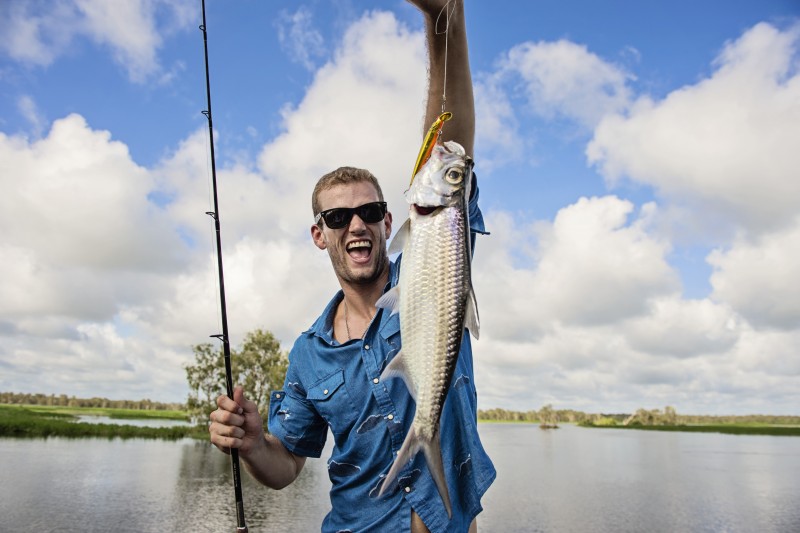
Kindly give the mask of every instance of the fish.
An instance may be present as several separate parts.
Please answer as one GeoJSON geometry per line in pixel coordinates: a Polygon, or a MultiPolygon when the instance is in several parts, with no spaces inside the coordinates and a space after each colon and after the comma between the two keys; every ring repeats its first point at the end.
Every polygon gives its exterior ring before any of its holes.
{"type": "Polygon", "coordinates": [[[471,276],[471,243],[468,207],[472,178],[472,162],[461,145],[453,141],[433,145],[430,157],[414,178],[405,198],[409,204],[409,218],[403,225],[389,247],[389,254],[403,252],[398,284],[380,298],[375,305],[399,314],[402,348],[381,373],[381,379],[402,378],[416,405],[414,419],[394,462],[383,480],[380,493],[386,492],[404,466],[421,450],[449,517],[453,515],[441,456],[440,437],[440,418],[454,372],[465,328],[475,337],[479,338],[479,320],[471,276]]]}

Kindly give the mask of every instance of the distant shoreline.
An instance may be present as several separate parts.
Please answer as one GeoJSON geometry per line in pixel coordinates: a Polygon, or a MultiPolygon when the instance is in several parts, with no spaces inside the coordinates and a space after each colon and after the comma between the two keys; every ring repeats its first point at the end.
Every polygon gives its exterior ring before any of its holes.
{"type": "MultiPolygon", "coordinates": [[[[86,407],[0,404],[0,437],[41,438],[52,436],[69,437],[146,438],[174,440],[185,438],[208,440],[208,432],[204,425],[169,427],[143,427],[121,424],[100,424],[76,422],[79,416],[104,416],[114,419],[138,419],[189,420],[189,413],[181,410],[158,410],[86,407]]],[[[800,436],[800,425],[785,425],[741,422],[735,423],[655,425],[604,423],[581,422],[576,424],[583,427],[630,430],[717,433],[743,435],[800,436]]],[[[540,421],[522,420],[503,420],[478,418],[480,424],[525,424],[538,425],[540,421]]],[[[560,420],[559,424],[574,424],[560,420]]]]}
{"type": "Polygon", "coordinates": [[[780,436],[800,436],[800,426],[769,425],[757,424],[725,424],[703,425],[642,425],[638,424],[624,425],[607,425],[587,423],[580,423],[580,427],[611,429],[656,431],[679,432],[718,433],[737,435],[757,435],[780,436]]]}
{"type": "Polygon", "coordinates": [[[65,437],[147,438],[156,439],[176,440],[184,438],[207,439],[209,434],[203,425],[191,426],[163,427],[142,427],[130,425],[76,422],[79,416],[105,416],[116,419],[149,419],[188,420],[188,414],[181,411],[156,411],[110,408],[52,407],[48,406],[12,405],[0,405],[0,437],[43,438],[52,436],[65,437]]]}

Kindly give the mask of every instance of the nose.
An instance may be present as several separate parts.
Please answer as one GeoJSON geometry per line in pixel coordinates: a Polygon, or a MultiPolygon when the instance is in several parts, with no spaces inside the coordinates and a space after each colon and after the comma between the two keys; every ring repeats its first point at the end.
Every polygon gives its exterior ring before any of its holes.
{"type": "Polygon", "coordinates": [[[360,233],[366,231],[366,223],[361,219],[357,213],[353,213],[351,220],[348,226],[348,230],[352,233],[360,233]]]}

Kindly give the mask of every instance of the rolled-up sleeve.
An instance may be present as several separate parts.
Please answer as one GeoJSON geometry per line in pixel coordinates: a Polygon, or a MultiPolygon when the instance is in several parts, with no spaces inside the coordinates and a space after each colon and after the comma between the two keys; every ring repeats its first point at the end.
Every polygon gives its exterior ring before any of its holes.
{"type": "Polygon", "coordinates": [[[327,423],[317,412],[310,401],[305,398],[303,387],[299,381],[292,381],[293,372],[290,364],[283,390],[273,391],[271,395],[270,408],[268,427],[270,433],[280,439],[286,448],[296,455],[316,458],[320,457],[327,435],[327,423]]]}

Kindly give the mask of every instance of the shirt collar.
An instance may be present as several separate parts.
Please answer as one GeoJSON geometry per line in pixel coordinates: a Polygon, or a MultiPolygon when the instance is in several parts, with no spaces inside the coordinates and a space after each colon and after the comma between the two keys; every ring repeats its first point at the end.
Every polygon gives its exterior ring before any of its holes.
{"type": "MultiPolygon", "coordinates": [[[[320,316],[305,333],[319,338],[323,341],[332,346],[341,344],[334,339],[334,319],[337,307],[344,297],[343,291],[340,288],[329,302],[320,316]]],[[[399,267],[401,256],[397,257],[396,261],[390,261],[390,265],[389,280],[384,288],[384,293],[397,284],[399,277],[399,267]]]]}

